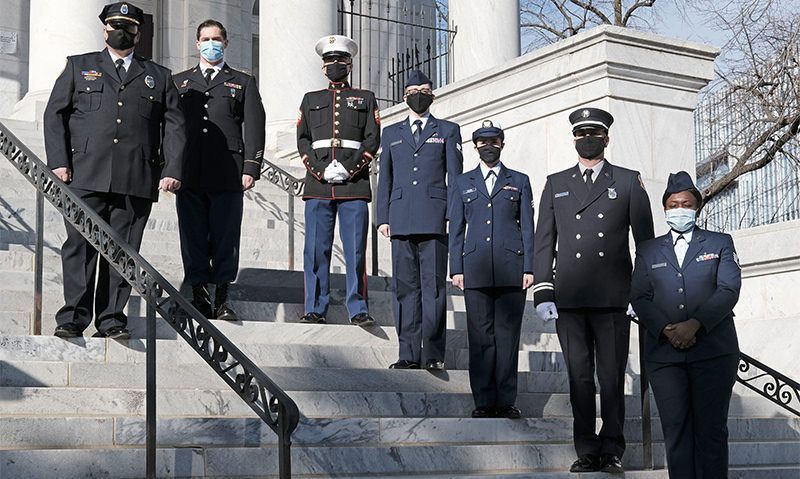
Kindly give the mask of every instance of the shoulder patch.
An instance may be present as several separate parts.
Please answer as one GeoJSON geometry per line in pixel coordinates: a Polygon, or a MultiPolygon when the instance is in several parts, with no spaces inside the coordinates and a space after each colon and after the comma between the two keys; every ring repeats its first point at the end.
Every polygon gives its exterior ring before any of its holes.
{"type": "Polygon", "coordinates": [[[375,121],[379,126],[381,123],[380,113],[378,109],[376,108],[374,111],[374,115],[375,121]]]}
{"type": "Polygon", "coordinates": [[[639,183],[642,189],[646,191],[646,189],[642,179],[641,174],[638,174],[637,177],[639,183]]]}

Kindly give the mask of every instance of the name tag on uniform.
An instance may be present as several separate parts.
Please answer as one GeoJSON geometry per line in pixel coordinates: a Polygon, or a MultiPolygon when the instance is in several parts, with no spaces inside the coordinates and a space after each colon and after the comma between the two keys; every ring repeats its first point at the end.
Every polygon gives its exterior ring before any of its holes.
{"type": "Polygon", "coordinates": [[[403,143],[403,141],[402,139],[400,140],[395,141],[390,144],[390,148],[392,146],[398,145],[403,143]]]}
{"type": "Polygon", "coordinates": [[[608,193],[607,194],[609,199],[613,200],[617,198],[617,193],[615,188],[609,188],[607,189],[608,193]]]}
{"type": "Polygon", "coordinates": [[[475,188],[471,188],[463,191],[462,190],[462,194],[469,194],[478,190],[475,188]]]}
{"type": "Polygon", "coordinates": [[[696,258],[696,262],[700,262],[712,260],[720,258],[719,257],[719,255],[715,253],[704,253],[696,258]]]}
{"type": "Polygon", "coordinates": [[[431,137],[424,142],[426,143],[430,143],[443,144],[447,141],[446,140],[445,138],[435,137],[431,137]]]}
{"type": "Polygon", "coordinates": [[[554,198],[559,198],[569,196],[569,191],[565,191],[565,192],[556,193],[554,196],[554,198]]]}
{"type": "Polygon", "coordinates": [[[509,185],[505,185],[507,186],[503,186],[503,190],[519,191],[519,188],[509,185]]]}
{"type": "Polygon", "coordinates": [[[668,266],[667,265],[668,264],[665,262],[660,263],[651,265],[651,269],[655,269],[668,266]]]}

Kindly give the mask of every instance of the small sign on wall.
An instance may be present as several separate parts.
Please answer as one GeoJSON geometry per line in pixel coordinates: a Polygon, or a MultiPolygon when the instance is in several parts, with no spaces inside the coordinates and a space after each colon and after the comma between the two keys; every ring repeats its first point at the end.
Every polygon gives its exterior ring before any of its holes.
{"type": "Polygon", "coordinates": [[[18,32],[10,32],[0,31],[0,54],[12,54],[16,53],[17,47],[18,32]]]}

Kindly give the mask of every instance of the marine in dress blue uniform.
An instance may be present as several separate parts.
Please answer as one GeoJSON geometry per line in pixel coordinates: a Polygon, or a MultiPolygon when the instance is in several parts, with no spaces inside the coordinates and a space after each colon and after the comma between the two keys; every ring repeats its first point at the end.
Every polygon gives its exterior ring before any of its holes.
{"type": "MultiPolygon", "coordinates": [[[[104,6],[99,18],[106,25],[105,34],[109,49],[68,57],[65,69],[56,80],[44,114],[45,145],[48,163],[53,172],[105,220],[129,245],[138,250],[153,202],[158,199],[158,190],[175,191],[181,186],[183,154],[186,142],[184,118],[179,106],[179,98],[169,70],[133,53],[143,18],[143,11],[127,1],[104,6]]],[[[95,316],[95,325],[99,335],[116,339],[129,338],[124,308],[130,296],[131,287],[104,259],[98,259],[97,251],[66,221],[67,238],[61,252],[64,275],[64,305],[56,315],[57,326],[55,334],[60,337],[79,337],[95,316]]]]}
{"type": "Polygon", "coordinates": [[[663,236],[638,244],[632,286],[632,305],[646,330],[644,360],[660,415],[667,453],[669,476],[674,479],[720,479],[728,477],[728,461],[727,424],[729,403],[736,378],[739,352],[733,309],[737,302],[741,286],[741,272],[731,235],[701,229],[694,226],[696,212],[702,204],[702,198],[688,173],[682,171],[670,175],[663,198],[665,213],[672,230],[663,236]]]}
{"type": "Polygon", "coordinates": [[[265,114],[255,77],[226,65],[223,52],[227,45],[227,32],[222,24],[214,20],[206,20],[197,27],[197,46],[201,56],[199,65],[174,76],[187,122],[188,143],[184,184],[176,199],[181,239],[181,250],[186,281],[192,286],[193,303],[205,317],[236,321],[237,317],[228,302],[229,284],[235,280],[238,270],[244,192],[252,187],[260,176],[265,138],[265,114]],[[209,298],[208,284],[216,285],[213,309],[209,298]]]}
{"type": "Polygon", "coordinates": [[[435,118],[428,110],[434,99],[431,80],[420,71],[415,70],[410,73],[405,86],[405,100],[409,107],[409,117],[399,123],[386,127],[382,133],[380,173],[377,197],[377,221],[381,234],[391,237],[395,322],[399,340],[399,360],[389,367],[399,369],[415,369],[423,365],[430,370],[441,370],[444,366],[446,318],[447,238],[446,232],[447,184],[463,171],[460,127],[455,123],[435,118]]]}
{"type": "Polygon", "coordinates": [[[598,108],[581,108],[569,115],[580,163],[568,169],[548,176],[541,198],[536,234],[534,299],[538,313],[544,320],[557,318],[556,329],[567,366],[570,388],[570,400],[574,417],[573,438],[578,458],[570,469],[573,473],[601,470],[614,473],[623,472],[621,460],[625,447],[623,432],[624,414],[624,377],[628,357],[630,321],[626,314],[629,301],[632,264],[629,248],[629,229],[637,244],[654,236],[650,202],[638,172],[613,165],[605,157],[604,152],[609,140],[608,131],[613,121],[612,115],[598,108]],[[602,429],[596,433],[596,404],[595,371],[600,385],[602,429]]]}
{"type": "Polygon", "coordinates": [[[306,231],[304,249],[305,313],[300,322],[313,323],[324,323],[330,300],[329,270],[334,230],[337,217],[340,225],[340,235],[344,252],[347,282],[346,305],[352,324],[364,327],[375,323],[368,310],[366,282],[366,243],[369,224],[368,203],[371,199],[369,166],[380,145],[380,118],[375,95],[369,91],[352,88],[346,81],[352,66],[352,56],[357,53],[358,48],[354,41],[344,36],[332,35],[321,38],[316,45],[316,50],[323,60],[323,69],[330,82],[328,89],[306,93],[301,104],[297,126],[297,143],[299,153],[307,170],[304,190],[306,231]]]}
{"type": "Polygon", "coordinates": [[[531,186],[527,175],[507,168],[499,161],[504,139],[503,130],[488,119],[471,135],[482,161],[477,168],[461,175],[450,185],[450,273],[454,285],[464,290],[468,327],[470,384],[475,405],[472,417],[496,417],[519,418],[522,412],[516,407],[518,358],[521,323],[526,301],[526,289],[533,284],[534,252],[534,215],[531,186]]]}

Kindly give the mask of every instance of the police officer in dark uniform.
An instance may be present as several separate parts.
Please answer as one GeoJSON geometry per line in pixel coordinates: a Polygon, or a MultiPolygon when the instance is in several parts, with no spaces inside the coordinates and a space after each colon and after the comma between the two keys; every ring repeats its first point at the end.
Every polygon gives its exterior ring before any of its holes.
{"type": "Polygon", "coordinates": [[[638,244],[632,283],[632,304],[646,330],[644,360],[660,415],[665,441],[670,479],[722,479],[728,477],[727,418],[732,389],[736,380],[739,351],[733,311],[738,299],[741,286],[741,271],[731,235],[703,230],[695,226],[696,215],[702,204],[702,197],[687,172],[683,171],[670,175],[662,201],[670,231],[666,235],[638,244]]]}
{"type": "Polygon", "coordinates": [[[628,237],[630,228],[637,244],[654,236],[650,202],[638,172],[610,164],[603,155],[609,141],[608,130],[614,120],[610,113],[596,108],[581,108],[569,115],[579,160],[576,166],[548,176],[541,199],[536,235],[534,300],[539,314],[544,320],[557,319],[556,328],[568,369],[571,403],[574,417],[573,434],[578,460],[570,467],[572,472],[604,471],[614,473],[623,472],[621,460],[625,447],[623,432],[624,414],[624,380],[629,348],[630,322],[626,314],[629,303],[632,264],[628,237]],[[600,388],[602,429],[596,434],[595,365],[600,388]]]}
{"type": "Polygon", "coordinates": [[[304,193],[306,230],[304,249],[304,280],[305,294],[303,323],[324,323],[330,299],[329,269],[335,223],[338,215],[341,239],[345,257],[347,284],[346,305],[352,324],[362,326],[375,324],[368,310],[366,283],[366,243],[369,224],[368,202],[372,199],[368,167],[380,145],[380,118],[374,94],[370,91],[351,88],[347,81],[352,65],[352,56],[357,53],[358,48],[354,41],[344,36],[332,35],[321,38],[316,45],[316,51],[323,61],[322,69],[330,82],[327,89],[306,93],[301,104],[297,126],[297,141],[299,153],[307,170],[304,193]]]}
{"type": "Polygon", "coordinates": [[[193,303],[205,317],[236,321],[237,316],[228,303],[229,284],[235,280],[237,274],[243,209],[243,192],[251,188],[260,176],[265,138],[265,113],[254,77],[231,67],[224,62],[224,50],[228,44],[226,29],[221,23],[210,19],[198,25],[196,46],[201,55],[199,65],[176,75],[174,79],[179,92],[188,130],[188,143],[185,178],[176,202],[181,236],[181,249],[186,279],[192,287],[193,303]],[[212,309],[207,284],[215,284],[215,303],[212,309]]]}
{"type": "Polygon", "coordinates": [[[526,299],[526,291],[534,282],[534,215],[531,186],[528,176],[505,167],[499,160],[504,144],[504,132],[498,125],[486,119],[471,137],[482,161],[478,167],[457,177],[450,187],[450,273],[454,285],[464,290],[468,330],[470,383],[475,404],[472,416],[478,418],[488,417],[521,418],[521,411],[516,407],[518,355],[521,325],[526,299]]]}
{"type": "MultiPolygon", "coordinates": [[[[55,82],[44,116],[45,144],[48,162],[54,173],[105,220],[131,246],[138,250],[152,204],[158,197],[158,190],[175,191],[180,187],[185,142],[184,118],[179,106],[179,98],[169,70],[151,61],[134,54],[134,47],[140,37],[143,11],[126,1],[105,6],[99,17],[105,26],[103,32],[108,48],[101,51],[68,57],[66,68],[55,82]]],[[[130,295],[131,286],[101,257],[98,267],[98,252],[66,221],[67,238],[62,248],[65,305],[57,312],[55,336],[66,338],[80,336],[92,320],[94,305],[95,325],[99,335],[116,339],[128,339],[127,318],[123,311],[130,295]]]]}
{"type": "Polygon", "coordinates": [[[463,171],[460,128],[457,124],[433,117],[428,110],[434,99],[431,80],[420,70],[411,71],[406,82],[404,98],[409,108],[409,118],[385,128],[382,134],[381,167],[378,189],[377,222],[384,237],[391,237],[395,321],[399,340],[399,360],[389,367],[395,369],[418,369],[423,364],[428,370],[442,370],[444,366],[446,314],[447,241],[446,230],[447,190],[446,178],[450,182],[463,171]]]}

